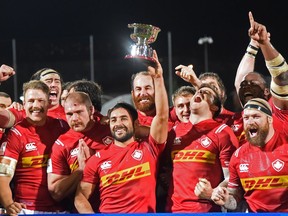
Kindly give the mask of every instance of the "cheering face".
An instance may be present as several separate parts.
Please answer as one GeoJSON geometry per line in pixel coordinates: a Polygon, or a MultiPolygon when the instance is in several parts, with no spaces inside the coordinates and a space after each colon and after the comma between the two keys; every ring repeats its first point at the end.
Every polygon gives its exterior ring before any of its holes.
{"type": "Polygon", "coordinates": [[[61,84],[60,76],[59,75],[55,73],[51,73],[51,74],[44,75],[41,79],[49,88],[50,89],[50,93],[49,97],[51,105],[54,106],[58,105],[60,102],[60,97],[62,89],[61,84]]]}
{"type": "Polygon", "coordinates": [[[136,109],[141,111],[142,112],[153,111],[155,108],[155,102],[154,97],[155,99],[154,86],[153,81],[151,76],[139,75],[134,79],[134,87],[132,93],[133,102],[134,102],[136,109]]]}
{"type": "Polygon", "coordinates": [[[24,97],[24,101],[23,103],[26,114],[27,120],[32,124],[38,126],[44,125],[46,120],[46,118],[49,102],[48,97],[42,90],[36,89],[28,89],[25,94],[24,97]]]}
{"type": "Polygon", "coordinates": [[[246,138],[252,145],[262,147],[265,145],[267,136],[269,131],[269,125],[268,116],[263,113],[262,112],[255,109],[245,109],[244,112],[243,117],[244,129],[246,137],[246,138]]]}
{"type": "Polygon", "coordinates": [[[266,89],[262,81],[261,83],[262,77],[258,74],[254,73],[250,73],[244,78],[246,79],[242,81],[240,85],[239,94],[239,98],[242,104],[243,105],[247,103],[250,99],[257,98],[261,98],[265,99],[264,89],[266,89]]]}
{"type": "Polygon", "coordinates": [[[190,103],[191,110],[201,110],[201,112],[206,111],[210,111],[210,108],[213,104],[214,96],[214,92],[210,88],[204,87],[200,89],[199,89],[192,98],[191,101],[191,105],[190,103]]]}
{"type": "Polygon", "coordinates": [[[93,118],[93,114],[92,110],[90,110],[83,104],[76,103],[69,99],[65,101],[64,106],[67,121],[70,127],[71,128],[75,131],[80,132],[84,132],[88,130],[92,127],[93,123],[92,118],[93,118]]]}
{"type": "Polygon", "coordinates": [[[112,111],[110,115],[110,127],[111,133],[114,139],[120,142],[125,142],[132,138],[134,134],[134,130],[132,121],[130,116],[128,112],[123,108],[119,108],[117,109],[112,111]]]}
{"type": "Polygon", "coordinates": [[[185,123],[189,122],[190,112],[191,114],[190,107],[190,101],[193,96],[194,95],[190,95],[188,96],[178,96],[174,101],[174,106],[176,114],[180,122],[184,122],[185,123]]]}

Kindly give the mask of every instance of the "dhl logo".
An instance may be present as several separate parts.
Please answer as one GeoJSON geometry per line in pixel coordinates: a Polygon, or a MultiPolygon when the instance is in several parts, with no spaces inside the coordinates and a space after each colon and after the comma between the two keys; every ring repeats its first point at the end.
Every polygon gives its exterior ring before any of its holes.
{"type": "Polygon", "coordinates": [[[201,150],[176,150],[171,152],[171,157],[174,163],[175,162],[196,162],[209,163],[213,164],[215,163],[216,155],[213,153],[209,151],[201,150]]]}
{"type": "Polygon", "coordinates": [[[120,184],[129,181],[145,177],[151,175],[151,172],[149,162],[146,162],[146,163],[136,166],[123,170],[109,174],[102,177],[101,178],[101,183],[103,187],[106,187],[112,184],[120,184]]]}
{"type": "Polygon", "coordinates": [[[254,190],[264,190],[276,188],[287,188],[288,186],[288,177],[287,175],[285,176],[272,176],[266,177],[268,176],[263,177],[251,178],[247,178],[241,179],[241,183],[245,191],[254,190]]]}
{"type": "Polygon", "coordinates": [[[48,158],[49,158],[47,153],[46,155],[42,155],[29,157],[23,157],[22,160],[22,167],[25,168],[30,167],[34,168],[47,167],[48,158]]]}
{"type": "Polygon", "coordinates": [[[70,168],[71,172],[73,172],[79,167],[78,160],[75,160],[71,165],[70,163],[70,168]]]}

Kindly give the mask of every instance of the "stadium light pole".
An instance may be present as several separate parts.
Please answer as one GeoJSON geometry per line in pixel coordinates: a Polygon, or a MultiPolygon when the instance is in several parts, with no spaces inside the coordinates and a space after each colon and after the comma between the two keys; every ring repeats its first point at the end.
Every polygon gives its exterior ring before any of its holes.
{"type": "Polygon", "coordinates": [[[212,44],[213,42],[213,41],[212,37],[208,37],[207,36],[199,38],[198,43],[200,45],[204,45],[204,66],[205,72],[208,72],[209,71],[208,64],[208,44],[212,44]]]}

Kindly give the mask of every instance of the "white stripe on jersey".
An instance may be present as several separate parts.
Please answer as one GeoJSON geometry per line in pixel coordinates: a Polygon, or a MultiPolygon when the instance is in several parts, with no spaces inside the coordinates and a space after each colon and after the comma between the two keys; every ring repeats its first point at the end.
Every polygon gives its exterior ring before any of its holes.
{"type": "Polygon", "coordinates": [[[58,139],[54,142],[58,145],[60,145],[64,147],[64,143],[62,142],[58,139]]]}
{"type": "Polygon", "coordinates": [[[16,135],[21,136],[22,136],[22,135],[19,130],[15,129],[17,128],[12,127],[10,130],[16,134],[16,135]]]}
{"type": "Polygon", "coordinates": [[[225,124],[223,124],[221,125],[216,129],[215,133],[221,133],[222,130],[228,126],[225,124]]]}

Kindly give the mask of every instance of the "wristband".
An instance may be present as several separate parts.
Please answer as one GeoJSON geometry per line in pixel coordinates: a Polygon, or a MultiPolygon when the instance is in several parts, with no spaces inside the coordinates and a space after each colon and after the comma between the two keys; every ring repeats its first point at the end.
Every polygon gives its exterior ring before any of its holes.
{"type": "Polygon", "coordinates": [[[250,44],[247,46],[247,48],[245,54],[249,55],[251,57],[255,58],[258,52],[259,48],[256,47],[250,44]]]}

